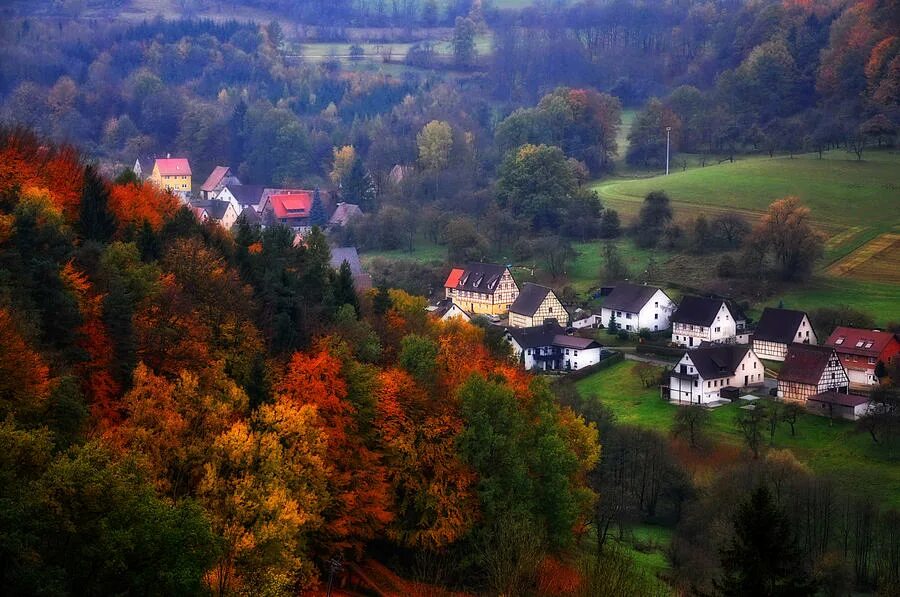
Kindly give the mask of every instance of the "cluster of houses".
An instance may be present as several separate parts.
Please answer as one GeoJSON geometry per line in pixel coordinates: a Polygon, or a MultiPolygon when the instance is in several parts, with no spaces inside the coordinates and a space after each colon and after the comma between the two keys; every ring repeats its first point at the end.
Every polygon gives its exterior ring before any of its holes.
{"type": "Polygon", "coordinates": [[[242,183],[229,166],[216,166],[202,185],[198,197],[192,192],[193,183],[191,166],[187,158],[162,158],[137,159],[133,167],[136,176],[170,192],[188,206],[200,221],[212,221],[229,230],[241,216],[249,223],[263,226],[279,223],[290,227],[301,236],[309,231],[314,223],[329,227],[343,226],[363,213],[356,204],[326,201],[318,189],[278,188],[242,183]],[[320,204],[323,222],[314,222],[314,206],[316,202],[320,204]]]}
{"type": "Polygon", "coordinates": [[[529,283],[518,286],[507,265],[473,263],[451,270],[444,285],[443,298],[430,308],[435,317],[467,319],[482,314],[505,328],[505,337],[526,369],[545,371],[575,371],[598,363],[607,351],[596,339],[577,335],[579,328],[607,327],[637,333],[645,330],[662,334],[671,329],[670,344],[685,350],[660,387],[663,397],[676,403],[715,406],[764,387],[767,378],[776,380],[772,393],[782,400],[801,404],[810,411],[834,417],[857,419],[869,409],[869,391],[878,384],[878,363],[888,364],[900,358],[900,341],[896,334],[884,331],[839,327],[821,345],[806,312],[781,308],[766,308],[752,331],[739,307],[725,299],[685,295],[677,304],[660,287],[623,283],[609,289],[599,314],[578,311],[571,315],[550,287],[529,283]],[[767,369],[764,361],[781,363],[779,372],[773,364],[767,369]]]}
{"type": "MultiPolygon", "coordinates": [[[[249,224],[263,227],[277,223],[292,228],[296,234],[294,243],[299,242],[312,229],[314,204],[319,203],[326,221],[324,228],[335,228],[344,226],[363,213],[357,205],[338,201],[332,206],[324,201],[318,188],[312,190],[271,187],[243,184],[229,166],[216,166],[200,188],[199,198],[192,191],[192,171],[188,159],[168,156],[164,158],[138,158],[132,169],[138,177],[170,192],[192,211],[199,221],[216,223],[226,229],[231,229],[241,217],[249,224]]],[[[363,270],[356,247],[334,247],[331,251],[331,264],[336,270],[346,261],[350,267],[356,289],[362,292],[372,287],[371,277],[363,270]]]]}

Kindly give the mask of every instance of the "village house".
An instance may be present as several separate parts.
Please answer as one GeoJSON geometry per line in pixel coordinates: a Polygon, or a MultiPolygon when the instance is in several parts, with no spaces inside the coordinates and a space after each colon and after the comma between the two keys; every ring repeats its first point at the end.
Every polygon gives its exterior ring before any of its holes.
{"type": "Polygon", "coordinates": [[[789,346],[783,365],[778,375],[777,396],[786,401],[800,402],[805,406],[810,397],[827,392],[848,393],[849,385],[849,378],[835,351],[832,347],[793,343],[789,346]]]}
{"type": "Polygon", "coordinates": [[[372,288],[372,280],[370,275],[364,271],[356,247],[336,247],[331,249],[331,257],[330,264],[333,269],[339,270],[343,262],[347,262],[350,268],[353,279],[354,288],[358,292],[364,292],[372,288]]]}
{"type": "Polygon", "coordinates": [[[880,382],[875,371],[879,361],[888,366],[893,360],[900,359],[900,342],[897,335],[889,332],[845,327],[837,327],[824,344],[834,348],[848,374],[851,389],[859,391],[866,391],[880,382]]]}
{"type": "Polygon", "coordinates": [[[506,313],[519,295],[519,289],[508,268],[502,265],[483,263],[470,263],[464,268],[453,268],[445,282],[445,297],[451,299],[463,309],[472,314],[500,315],[506,313]]]}
{"type": "Polygon", "coordinates": [[[752,348],[746,344],[706,344],[685,353],[670,373],[668,386],[662,385],[662,395],[673,402],[696,404],[707,404],[718,401],[731,390],[763,385],[764,379],[764,367],[752,348]]]}
{"type": "Polygon", "coordinates": [[[267,189],[261,185],[227,185],[214,197],[220,201],[227,201],[231,203],[239,213],[248,208],[252,208],[257,211],[260,211],[264,191],[267,189]]]}
{"type": "Polygon", "coordinates": [[[868,413],[870,406],[870,400],[868,396],[864,396],[829,391],[807,397],[806,408],[811,413],[832,418],[839,418],[853,421],[857,420],[868,413]]]}
{"type": "Polygon", "coordinates": [[[568,324],[569,317],[566,310],[551,288],[531,283],[525,283],[516,299],[509,308],[509,326],[519,328],[534,327],[542,324],[549,319],[560,321],[568,324]]]}
{"type": "Polygon", "coordinates": [[[457,305],[450,299],[444,298],[429,306],[426,309],[432,317],[445,321],[453,319],[457,319],[468,322],[472,320],[471,315],[457,305]]]}
{"type": "Polygon", "coordinates": [[[607,327],[614,314],[616,325],[621,329],[634,332],[644,329],[655,331],[664,330],[669,327],[671,314],[677,306],[664,291],[656,287],[626,283],[622,283],[616,286],[604,300],[601,311],[601,320],[607,327]]]}
{"type": "Polygon", "coordinates": [[[309,218],[312,202],[312,191],[298,191],[285,193],[269,194],[264,200],[261,211],[264,222],[278,223],[288,226],[301,233],[307,233],[311,228],[309,218]]]}
{"type": "Polygon", "coordinates": [[[227,230],[230,230],[237,220],[239,214],[234,209],[231,203],[223,201],[211,200],[196,200],[189,203],[201,222],[207,219],[212,220],[227,230]],[[205,213],[207,217],[202,217],[200,213],[205,213]]]}
{"type": "Polygon", "coordinates": [[[234,175],[229,167],[225,166],[216,166],[207,179],[201,187],[201,195],[203,199],[209,200],[218,198],[218,194],[228,185],[241,185],[240,180],[234,175]]]}
{"type": "Polygon", "coordinates": [[[143,155],[137,157],[133,166],[132,170],[139,180],[144,180],[152,174],[153,168],[155,163],[156,157],[155,155],[143,155]]]}
{"type": "Polygon", "coordinates": [[[184,158],[163,158],[156,159],[149,180],[162,189],[168,190],[186,202],[191,193],[192,179],[191,169],[188,160],[184,158]]]}
{"type": "Polygon", "coordinates": [[[776,361],[784,361],[789,345],[793,343],[812,344],[819,344],[806,312],[777,308],[765,308],[752,335],[752,346],[759,358],[776,361]]]}
{"type": "Polygon", "coordinates": [[[596,340],[566,334],[566,330],[556,322],[549,322],[538,326],[523,328],[508,328],[504,337],[511,345],[515,356],[521,360],[526,370],[559,371],[578,370],[597,363],[602,359],[601,351],[602,347],[596,340]]]}
{"type": "Polygon", "coordinates": [[[363,213],[358,205],[342,202],[338,202],[335,209],[330,218],[328,224],[329,227],[342,227],[347,225],[354,219],[363,215],[363,213]]]}
{"type": "Polygon", "coordinates": [[[602,325],[601,315],[578,307],[570,316],[571,321],[570,324],[574,329],[596,328],[602,325]]]}
{"type": "Polygon", "coordinates": [[[749,341],[744,332],[745,321],[730,307],[725,300],[692,296],[685,296],[671,318],[672,326],[672,343],[684,347],[698,347],[702,342],[721,343],[725,342],[738,343],[745,343],[749,341]]]}

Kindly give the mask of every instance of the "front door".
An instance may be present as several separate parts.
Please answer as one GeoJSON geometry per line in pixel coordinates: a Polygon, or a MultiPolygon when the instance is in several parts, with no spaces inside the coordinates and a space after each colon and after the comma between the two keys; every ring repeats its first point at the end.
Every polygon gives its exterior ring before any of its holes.
{"type": "Polygon", "coordinates": [[[694,340],[693,337],[689,337],[689,346],[691,346],[692,348],[694,340]]]}
{"type": "Polygon", "coordinates": [[[747,386],[748,384],[748,377],[746,374],[744,377],[744,386],[747,386]]]}

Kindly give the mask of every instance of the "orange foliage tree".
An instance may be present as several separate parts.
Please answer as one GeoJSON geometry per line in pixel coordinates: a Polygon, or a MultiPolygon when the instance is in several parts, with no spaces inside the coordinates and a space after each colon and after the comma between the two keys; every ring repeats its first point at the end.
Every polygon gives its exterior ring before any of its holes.
{"type": "Polygon", "coordinates": [[[295,353],[276,387],[277,400],[286,400],[299,405],[309,404],[315,406],[323,422],[327,445],[328,484],[331,502],[325,512],[327,541],[332,549],[361,548],[361,540],[373,538],[393,517],[389,509],[389,487],[385,477],[385,471],[378,455],[366,446],[359,433],[356,407],[347,398],[347,385],[341,375],[342,363],[323,342],[319,342],[311,354],[295,353]]]}
{"type": "Polygon", "coordinates": [[[63,268],[60,274],[65,284],[76,297],[83,322],[79,327],[77,333],[77,346],[85,352],[87,359],[77,365],[76,370],[81,383],[81,390],[90,401],[92,415],[101,427],[116,423],[119,419],[116,403],[121,388],[112,375],[112,368],[114,357],[113,346],[102,320],[102,308],[104,296],[92,292],[92,286],[86,274],[78,271],[70,261],[63,268]]]}
{"type": "Polygon", "coordinates": [[[15,415],[22,414],[29,415],[40,409],[48,395],[50,387],[49,369],[37,352],[31,348],[20,332],[11,314],[7,309],[0,307],[0,419],[11,414],[15,415]]]}
{"type": "Polygon", "coordinates": [[[437,550],[455,542],[468,531],[477,519],[478,504],[473,489],[476,474],[459,460],[456,453],[456,440],[463,424],[449,401],[428,396],[404,370],[392,369],[381,373],[377,423],[393,493],[393,509],[396,516],[388,531],[392,539],[407,547],[437,550]]]}
{"type": "Polygon", "coordinates": [[[110,196],[110,209],[118,221],[121,229],[131,226],[140,227],[146,220],[156,232],[160,229],[165,221],[173,216],[178,208],[178,202],[171,194],[158,188],[152,184],[137,184],[127,183],[112,186],[110,196]]]}

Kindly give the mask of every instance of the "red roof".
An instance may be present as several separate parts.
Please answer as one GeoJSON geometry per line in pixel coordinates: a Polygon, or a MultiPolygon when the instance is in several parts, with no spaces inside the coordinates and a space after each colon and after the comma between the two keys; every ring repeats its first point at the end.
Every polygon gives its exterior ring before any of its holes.
{"type": "Polygon", "coordinates": [[[162,158],[157,160],[155,162],[161,176],[190,176],[192,173],[188,160],[185,158],[162,158]]]}
{"type": "Polygon", "coordinates": [[[451,271],[445,283],[445,288],[455,288],[457,285],[465,270],[457,268],[451,269],[451,271]]]}
{"type": "Polygon", "coordinates": [[[225,176],[227,176],[230,171],[229,167],[225,166],[216,166],[200,189],[205,192],[213,192],[225,176]]]}
{"type": "Polygon", "coordinates": [[[295,193],[283,194],[274,194],[269,197],[275,215],[277,219],[304,218],[309,217],[312,201],[312,196],[310,192],[306,191],[302,191],[295,193]]]}
{"type": "Polygon", "coordinates": [[[833,347],[840,353],[877,357],[881,355],[893,342],[897,341],[894,333],[846,327],[837,327],[825,343],[825,345],[833,347]]]}

